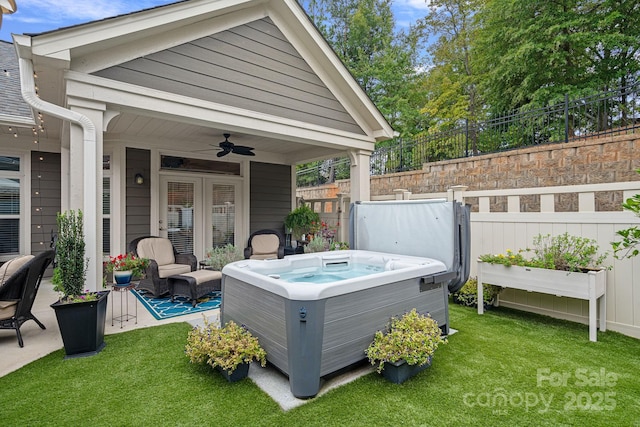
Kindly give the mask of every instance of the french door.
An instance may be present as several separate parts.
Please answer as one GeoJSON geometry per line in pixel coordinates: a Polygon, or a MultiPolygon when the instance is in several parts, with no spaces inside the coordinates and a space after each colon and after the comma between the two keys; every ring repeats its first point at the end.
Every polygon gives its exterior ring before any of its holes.
{"type": "Polygon", "coordinates": [[[232,244],[242,246],[240,240],[243,233],[243,227],[240,191],[241,186],[238,180],[221,178],[166,175],[162,175],[160,181],[161,185],[160,204],[160,235],[169,238],[178,252],[195,254],[199,259],[203,259],[207,249],[228,244],[232,244]]]}

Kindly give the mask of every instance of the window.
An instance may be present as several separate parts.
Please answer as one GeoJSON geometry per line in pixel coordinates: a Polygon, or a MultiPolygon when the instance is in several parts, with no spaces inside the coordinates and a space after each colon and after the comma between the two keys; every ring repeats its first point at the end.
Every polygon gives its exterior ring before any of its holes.
{"type": "Polygon", "coordinates": [[[110,255],[111,229],[110,225],[111,221],[111,182],[110,159],[110,155],[105,155],[103,158],[103,254],[110,255]]]}
{"type": "Polygon", "coordinates": [[[20,170],[21,166],[21,162],[19,157],[0,156],[0,255],[12,255],[20,253],[20,227],[21,203],[20,196],[21,174],[20,170]]]}

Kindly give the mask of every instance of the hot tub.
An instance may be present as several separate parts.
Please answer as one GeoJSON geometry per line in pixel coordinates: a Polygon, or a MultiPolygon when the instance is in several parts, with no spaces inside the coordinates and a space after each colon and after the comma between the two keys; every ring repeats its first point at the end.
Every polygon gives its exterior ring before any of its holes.
{"type": "Polygon", "coordinates": [[[365,350],[371,342],[376,331],[384,328],[391,317],[415,308],[420,312],[429,312],[446,334],[448,330],[448,293],[463,285],[468,273],[468,251],[461,250],[460,244],[468,242],[468,215],[460,215],[460,204],[430,201],[421,204],[401,205],[392,204],[352,206],[351,244],[356,250],[327,252],[289,256],[279,260],[243,260],[223,267],[221,321],[225,323],[231,320],[244,325],[257,337],[267,352],[267,360],[289,377],[291,392],[298,398],[314,397],[319,391],[321,378],[365,359],[365,350]],[[429,252],[440,256],[418,256],[414,253],[399,254],[401,246],[417,253],[421,245],[430,247],[429,252]],[[367,245],[393,249],[394,253],[387,253],[380,249],[368,250],[367,245]],[[395,221],[380,215],[387,211],[395,221]]]}
{"type": "Polygon", "coordinates": [[[446,270],[445,264],[437,260],[366,251],[351,250],[290,256],[280,260],[247,260],[228,264],[223,270],[222,293],[222,322],[231,320],[244,325],[256,335],[267,352],[268,361],[289,376],[291,390],[295,397],[305,398],[315,396],[320,388],[320,378],[361,360],[376,330],[383,329],[391,316],[415,308],[422,312],[430,312],[442,327],[446,328],[446,285],[429,283],[425,278],[446,270]]]}

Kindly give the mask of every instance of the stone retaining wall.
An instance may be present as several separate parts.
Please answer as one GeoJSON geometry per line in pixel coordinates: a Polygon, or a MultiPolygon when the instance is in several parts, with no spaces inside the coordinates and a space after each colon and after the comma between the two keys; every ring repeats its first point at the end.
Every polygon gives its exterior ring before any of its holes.
{"type": "MultiPolygon", "coordinates": [[[[504,152],[423,164],[422,170],[404,172],[371,177],[371,196],[393,195],[395,189],[405,189],[415,194],[444,192],[453,185],[466,185],[470,191],[481,190],[523,188],[634,181],[640,180],[640,174],[636,173],[640,166],[640,133],[610,137],[596,138],[566,143],[549,144],[504,152]]],[[[336,193],[350,194],[349,180],[342,180],[335,183],[314,187],[298,189],[297,194],[307,200],[334,197],[336,193]]],[[[596,211],[619,210],[623,194],[596,194],[596,211]]],[[[556,202],[557,211],[577,211],[577,198],[560,196],[556,202]]],[[[537,200],[526,201],[522,211],[536,211],[537,200]]],[[[500,206],[501,201],[494,201],[500,206]]]]}

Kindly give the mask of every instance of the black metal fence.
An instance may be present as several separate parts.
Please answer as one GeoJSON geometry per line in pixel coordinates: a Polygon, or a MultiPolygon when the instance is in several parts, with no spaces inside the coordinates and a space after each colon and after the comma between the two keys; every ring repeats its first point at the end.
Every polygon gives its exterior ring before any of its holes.
{"type": "MultiPolygon", "coordinates": [[[[461,125],[450,130],[424,134],[409,140],[397,138],[392,145],[375,150],[370,158],[371,175],[381,175],[397,172],[421,169],[424,163],[486,154],[543,144],[564,142],[601,136],[632,133],[640,127],[640,85],[608,91],[572,101],[566,95],[564,102],[542,108],[496,116],[480,122],[464,121],[461,125]]],[[[336,179],[349,178],[349,158],[339,158],[321,162],[316,166],[297,171],[297,186],[302,187],[332,182],[336,179]]]]}

